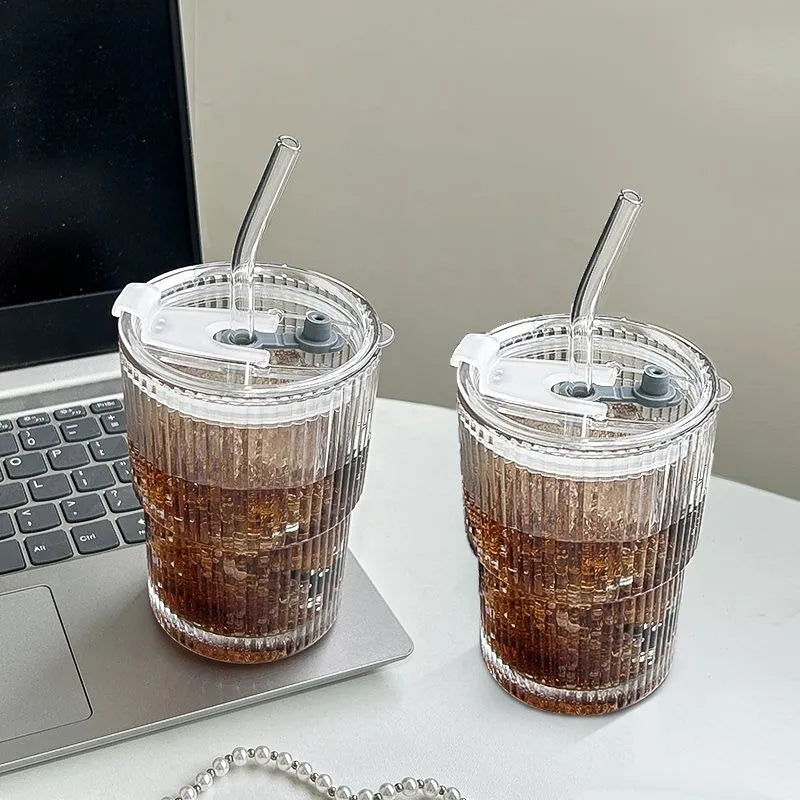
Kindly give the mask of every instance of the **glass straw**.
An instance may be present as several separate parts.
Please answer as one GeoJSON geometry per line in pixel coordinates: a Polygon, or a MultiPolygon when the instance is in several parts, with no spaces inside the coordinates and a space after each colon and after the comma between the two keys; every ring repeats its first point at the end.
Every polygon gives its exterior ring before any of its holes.
{"type": "Polygon", "coordinates": [[[280,136],[277,142],[245,215],[234,245],[231,261],[232,272],[230,302],[231,314],[231,339],[236,344],[248,344],[254,340],[254,307],[253,284],[255,259],[259,243],[272,216],[300,152],[300,143],[292,136],[280,136]]]}
{"type": "Polygon", "coordinates": [[[570,395],[577,397],[586,397],[591,393],[593,350],[592,334],[596,305],[600,294],[641,208],[642,199],[638,193],[632,190],[621,190],[581,279],[571,310],[570,323],[570,395]]]}

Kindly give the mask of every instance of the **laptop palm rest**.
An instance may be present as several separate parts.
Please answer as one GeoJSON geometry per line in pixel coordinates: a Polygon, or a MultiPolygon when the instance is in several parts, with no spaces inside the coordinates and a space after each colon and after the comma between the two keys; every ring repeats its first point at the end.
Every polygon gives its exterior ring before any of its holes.
{"type": "Polygon", "coordinates": [[[87,719],[91,716],[91,709],[50,590],[43,585],[0,595],[0,674],[2,681],[0,696],[0,740],[8,740],[87,719]]]}
{"type": "Polygon", "coordinates": [[[136,545],[2,576],[0,603],[0,773],[197,718],[308,689],[359,674],[408,656],[413,644],[355,558],[349,556],[339,617],[331,631],[312,647],[287,659],[264,665],[237,665],[212,661],[185,650],[169,638],[154,619],[147,597],[145,545],[136,545]],[[10,670],[12,680],[3,679],[10,670]]]}

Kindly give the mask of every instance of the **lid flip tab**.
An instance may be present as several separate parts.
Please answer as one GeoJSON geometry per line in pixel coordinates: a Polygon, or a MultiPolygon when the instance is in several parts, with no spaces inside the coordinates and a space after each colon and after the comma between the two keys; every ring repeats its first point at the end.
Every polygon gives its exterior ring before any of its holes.
{"type": "MultiPolygon", "coordinates": [[[[570,381],[569,363],[564,361],[500,357],[500,343],[490,334],[473,334],[465,336],[455,350],[450,361],[454,368],[466,363],[478,370],[479,378],[479,390],[484,396],[518,405],[549,411],[585,416],[600,420],[606,419],[608,409],[605,403],[587,398],[574,397],[554,391],[555,387],[570,381]]],[[[618,370],[614,365],[595,365],[593,371],[595,385],[613,386],[617,380],[618,370]]]]}
{"type": "MultiPolygon", "coordinates": [[[[142,344],[166,351],[201,357],[220,358],[239,363],[269,364],[269,355],[267,351],[225,343],[216,338],[218,334],[230,329],[230,313],[228,309],[176,307],[162,306],[161,292],[152,285],[140,283],[131,283],[126,286],[117,298],[112,308],[112,313],[116,318],[127,312],[140,320],[142,344]]],[[[271,333],[277,330],[280,319],[279,313],[266,313],[257,314],[257,323],[260,330],[271,333]]]]}

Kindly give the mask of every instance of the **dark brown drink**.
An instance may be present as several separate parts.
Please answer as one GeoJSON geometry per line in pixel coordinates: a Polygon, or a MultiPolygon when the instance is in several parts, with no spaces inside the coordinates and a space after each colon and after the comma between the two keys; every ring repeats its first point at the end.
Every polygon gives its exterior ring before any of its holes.
{"type": "Polygon", "coordinates": [[[362,492],[381,353],[394,336],[363,296],[333,278],[292,266],[242,262],[248,269],[235,280],[229,263],[190,266],[126,288],[113,307],[119,318],[121,368],[134,485],[142,501],[146,521],[150,601],[158,622],[174,640],[196,652],[225,662],[271,662],[312,645],[334,624],[340,603],[351,512],[362,492]],[[252,336],[238,326],[252,324],[252,336]]]}
{"type": "MultiPolygon", "coordinates": [[[[526,703],[546,710],[585,715],[615,711],[642,700],[666,678],[672,661],[685,570],[696,549],[711,468],[717,409],[731,391],[701,351],[671,332],[627,319],[593,317],[599,286],[586,271],[571,315],[540,316],[503,324],[487,334],[467,334],[450,359],[457,368],[460,448],[467,538],[479,562],[482,655],[491,674],[504,689],[526,703]]],[[[598,249],[609,243],[605,230],[598,249]]]]}
{"type": "Polygon", "coordinates": [[[131,449],[137,489],[143,499],[146,524],[151,598],[156,614],[174,639],[207,657],[246,662],[276,660],[302,649],[321,637],[331,627],[338,610],[350,512],[361,493],[365,453],[361,452],[336,470],[311,484],[290,487],[250,489],[216,487],[190,482],[165,472],[131,449]],[[260,639],[263,643],[256,652],[231,653],[227,637],[260,639]]]}
{"type": "Polygon", "coordinates": [[[700,510],[663,529],[637,540],[561,541],[508,528],[483,513],[465,493],[467,529],[479,559],[482,621],[482,647],[487,664],[500,685],[519,699],[548,710],[580,714],[607,713],[642,698],[660,684],[670,668],[684,568],[697,546],[700,510]]]}
{"type": "MultiPolygon", "coordinates": [[[[351,511],[361,496],[369,439],[370,405],[360,402],[364,394],[340,395],[327,413],[320,413],[309,403],[298,402],[273,411],[274,424],[244,425],[201,419],[159,403],[128,378],[124,383],[134,487],[142,500],[146,524],[150,602],[157,620],[175,641],[204,656],[229,662],[252,663],[275,661],[304,649],[322,637],[334,623],[339,610],[351,511]]],[[[362,374],[369,388],[365,400],[372,404],[375,371],[362,374]]],[[[258,408],[252,413],[259,420],[271,411],[258,408]]],[[[234,405],[221,411],[235,418],[238,409],[234,405]]]]}

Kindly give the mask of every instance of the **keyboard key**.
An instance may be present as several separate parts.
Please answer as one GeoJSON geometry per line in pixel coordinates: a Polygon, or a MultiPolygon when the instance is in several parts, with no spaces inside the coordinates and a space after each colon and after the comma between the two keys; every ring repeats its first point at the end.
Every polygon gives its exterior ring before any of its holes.
{"type": "Polygon", "coordinates": [[[113,466],[119,480],[121,483],[131,483],[131,478],[130,463],[128,458],[116,462],[113,466]]]}
{"type": "Polygon", "coordinates": [[[79,553],[84,554],[94,553],[115,548],[120,544],[112,523],[106,520],[75,527],[71,532],[76,547],[79,553]]]}
{"type": "Polygon", "coordinates": [[[112,411],[118,411],[122,409],[122,402],[118,399],[108,399],[91,403],[90,408],[92,413],[99,414],[112,411]]]}
{"type": "Polygon", "coordinates": [[[145,541],[145,522],[143,512],[131,514],[117,518],[116,522],[126,543],[131,544],[140,543],[145,541]]]}
{"type": "Polygon", "coordinates": [[[32,498],[36,501],[45,501],[67,496],[72,493],[72,489],[65,474],[55,474],[53,475],[45,475],[28,481],[28,488],[32,498]]]}
{"type": "Polygon", "coordinates": [[[73,406],[69,407],[63,408],[54,411],[53,415],[56,421],[63,421],[70,420],[86,416],[86,409],[82,406],[73,406]]]}
{"type": "Polygon", "coordinates": [[[114,479],[108,465],[102,464],[81,469],[74,470],[71,474],[74,483],[78,492],[88,492],[106,488],[114,485],[114,479]]]}
{"type": "Polygon", "coordinates": [[[29,427],[43,425],[49,423],[50,419],[48,414],[44,412],[29,414],[17,418],[17,423],[19,427],[29,427]]]}
{"type": "Polygon", "coordinates": [[[61,470],[68,469],[73,469],[88,464],[90,460],[84,445],[80,444],[75,444],[71,445],[66,445],[60,448],[55,448],[47,452],[48,459],[53,469],[61,470]]]}
{"type": "Polygon", "coordinates": [[[124,411],[109,413],[100,417],[101,424],[106,433],[111,434],[116,433],[121,434],[126,432],[126,418],[124,411]]]}
{"type": "Polygon", "coordinates": [[[15,437],[10,433],[0,433],[0,457],[7,456],[15,453],[19,450],[15,437]]]}
{"type": "Polygon", "coordinates": [[[141,505],[131,486],[125,486],[120,488],[110,489],[105,492],[106,500],[111,511],[118,513],[126,512],[141,508],[141,505]]]}
{"type": "Polygon", "coordinates": [[[12,522],[10,514],[6,513],[0,513],[0,539],[4,539],[14,535],[15,531],[12,522]]]}
{"type": "Polygon", "coordinates": [[[21,483],[14,483],[10,484],[0,484],[0,509],[9,509],[27,503],[28,499],[23,486],[21,483]]]}
{"type": "Polygon", "coordinates": [[[122,436],[114,436],[93,441],[88,444],[93,458],[97,461],[107,461],[119,459],[125,457],[128,453],[128,446],[126,438],[122,436]]]}
{"type": "Polygon", "coordinates": [[[56,527],[60,524],[60,519],[56,507],[52,504],[33,506],[24,509],[20,509],[15,512],[18,527],[23,534],[33,533],[56,527]]]}
{"type": "Polygon", "coordinates": [[[8,573],[20,570],[24,568],[25,564],[19,544],[13,540],[8,542],[0,542],[0,574],[8,573]]]}
{"type": "Polygon", "coordinates": [[[67,442],[74,442],[87,440],[102,435],[97,421],[93,418],[86,418],[69,422],[65,422],[60,425],[63,438],[67,442]]]}
{"type": "Polygon", "coordinates": [[[28,428],[19,434],[20,442],[25,450],[36,450],[55,446],[61,443],[55,426],[49,425],[28,428]]]}
{"type": "Polygon", "coordinates": [[[99,518],[105,515],[106,510],[99,495],[95,494],[88,494],[61,501],[61,505],[62,511],[67,522],[83,522],[99,518]]]}
{"type": "Polygon", "coordinates": [[[61,529],[47,533],[26,537],[25,544],[31,563],[35,565],[41,565],[60,561],[72,557],[73,553],[66,535],[61,529]]]}
{"type": "Polygon", "coordinates": [[[42,455],[38,453],[30,453],[5,459],[5,465],[9,478],[14,479],[20,479],[33,477],[45,473],[47,469],[42,455]]]}
{"type": "Polygon", "coordinates": [[[0,420],[0,433],[4,433],[12,430],[12,424],[10,420],[0,420]]]}

